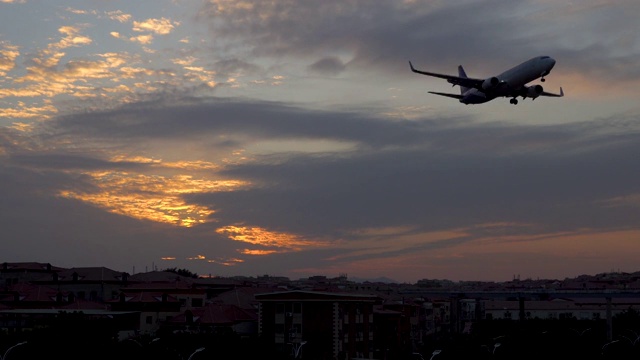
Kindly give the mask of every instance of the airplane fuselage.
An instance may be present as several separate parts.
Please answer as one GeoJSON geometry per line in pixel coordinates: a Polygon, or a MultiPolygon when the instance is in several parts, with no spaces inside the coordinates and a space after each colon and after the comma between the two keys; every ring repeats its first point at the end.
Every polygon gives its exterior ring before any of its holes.
{"type": "Polygon", "coordinates": [[[468,90],[459,101],[465,104],[478,104],[487,102],[502,96],[510,96],[514,91],[518,91],[523,88],[526,84],[539,78],[544,82],[544,76],[548,75],[555,64],[555,60],[547,56],[538,56],[530,59],[494,77],[498,80],[498,85],[494,88],[485,90],[481,90],[473,88],[468,90]]]}

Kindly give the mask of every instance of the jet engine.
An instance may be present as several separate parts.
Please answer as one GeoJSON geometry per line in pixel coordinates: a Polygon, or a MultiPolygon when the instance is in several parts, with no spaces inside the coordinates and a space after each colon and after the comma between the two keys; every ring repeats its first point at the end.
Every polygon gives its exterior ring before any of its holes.
{"type": "Polygon", "coordinates": [[[540,85],[534,85],[527,88],[527,90],[526,97],[535,98],[539,96],[543,91],[543,87],[540,85]]]}
{"type": "Polygon", "coordinates": [[[485,90],[489,90],[496,87],[500,82],[498,78],[496,77],[492,77],[483,81],[482,86],[483,89],[485,90]]]}

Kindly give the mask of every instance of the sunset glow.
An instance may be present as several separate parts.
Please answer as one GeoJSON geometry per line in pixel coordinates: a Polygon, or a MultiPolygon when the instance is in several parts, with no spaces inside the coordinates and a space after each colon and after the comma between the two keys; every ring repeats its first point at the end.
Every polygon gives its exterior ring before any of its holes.
{"type": "Polygon", "coordinates": [[[207,222],[209,216],[215,212],[205,207],[194,204],[188,204],[180,195],[205,191],[231,191],[245,185],[240,181],[214,181],[202,179],[195,179],[188,175],[179,175],[170,177],[123,173],[96,172],[85,174],[92,178],[94,183],[101,191],[93,193],[81,193],[69,191],[60,192],[60,196],[84,201],[106,209],[111,212],[139,219],[168,223],[184,227],[189,227],[207,222]]]}
{"type": "Polygon", "coordinates": [[[262,249],[258,250],[252,249],[253,250],[245,249],[241,253],[253,255],[266,255],[278,252],[294,252],[301,251],[307,247],[313,247],[324,246],[323,244],[313,241],[305,240],[296,235],[279,232],[270,231],[259,227],[235,226],[227,226],[216,230],[217,233],[226,235],[231,239],[235,241],[251,244],[266,248],[275,248],[271,250],[266,250],[262,249]]]}

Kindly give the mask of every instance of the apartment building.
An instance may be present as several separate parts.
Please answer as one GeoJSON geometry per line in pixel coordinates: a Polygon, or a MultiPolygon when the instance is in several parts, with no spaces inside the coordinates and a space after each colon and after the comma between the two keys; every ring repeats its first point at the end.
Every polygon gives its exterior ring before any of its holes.
{"type": "Polygon", "coordinates": [[[258,329],[259,335],[272,340],[276,348],[283,353],[288,353],[298,358],[303,352],[305,359],[337,359],[372,358],[375,350],[374,327],[374,305],[380,302],[380,298],[373,295],[325,292],[301,291],[297,290],[259,294],[255,296],[259,304],[258,329]]]}

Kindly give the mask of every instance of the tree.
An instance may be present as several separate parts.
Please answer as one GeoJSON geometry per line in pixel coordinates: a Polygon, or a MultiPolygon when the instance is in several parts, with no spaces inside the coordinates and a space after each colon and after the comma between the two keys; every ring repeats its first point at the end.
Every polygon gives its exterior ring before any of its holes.
{"type": "Polygon", "coordinates": [[[171,272],[182,276],[194,278],[198,278],[198,274],[196,273],[194,273],[187,269],[180,269],[173,267],[175,268],[167,268],[162,271],[171,272]]]}

